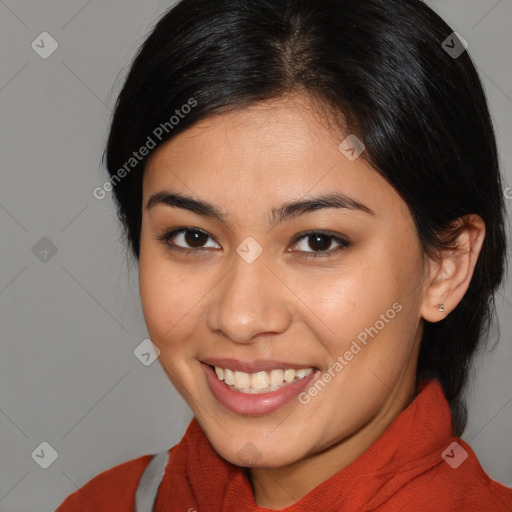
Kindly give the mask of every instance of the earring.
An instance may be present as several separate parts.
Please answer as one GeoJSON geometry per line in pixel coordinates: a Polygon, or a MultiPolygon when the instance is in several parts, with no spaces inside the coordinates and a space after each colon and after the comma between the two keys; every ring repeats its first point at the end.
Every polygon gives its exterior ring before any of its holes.
{"type": "Polygon", "coordinates": [[[445,309],[444,304],[438,304],[437,307],[439,311],[444,312],[445,309]]]}

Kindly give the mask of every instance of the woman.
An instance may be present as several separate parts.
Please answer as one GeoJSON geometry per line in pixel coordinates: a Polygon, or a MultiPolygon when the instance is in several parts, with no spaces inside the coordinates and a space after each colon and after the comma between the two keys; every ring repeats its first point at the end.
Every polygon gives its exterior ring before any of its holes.
{"type": "Polygon", "coordinates": [[[57,512],[85,510],[228,511],[462,510],[503,512],[512,510],[512,491],[487,477],[470,446],[460,439],[467,417],[462,396],[472,355],[486,333],[494,313],[493,295],[501,282],[505,261],[504,208],[495,139],[484,94],[463,40],[419,0],[184,0],[164,15],[139,51],[119,96],[106,151],[106,162],[126,240],[139,265],[140,292],[145,320],[163,368],[195,414],[180,444],[155,456],[145,455],[104,472],[66,499],[57,512]]]}

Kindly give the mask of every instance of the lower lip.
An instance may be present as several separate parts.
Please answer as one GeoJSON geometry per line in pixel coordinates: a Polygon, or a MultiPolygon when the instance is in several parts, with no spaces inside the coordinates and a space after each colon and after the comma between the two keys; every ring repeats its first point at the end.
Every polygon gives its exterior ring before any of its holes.
{"type": "Polygon", "coordinates": [[[277,390],[266,393],[254,394],[249,394],[231,390],[224,382],[219,380],[214,370],[207,364],[201,362],[201,366],[206,376],[208,384],[212,392],[219,402],[229,410],[236,413],[251,416],[262,415],[272,413],[290,402],[317,376],[320,370],[315,370],[309,375],[298,381],[281,388],[277,390]]]}

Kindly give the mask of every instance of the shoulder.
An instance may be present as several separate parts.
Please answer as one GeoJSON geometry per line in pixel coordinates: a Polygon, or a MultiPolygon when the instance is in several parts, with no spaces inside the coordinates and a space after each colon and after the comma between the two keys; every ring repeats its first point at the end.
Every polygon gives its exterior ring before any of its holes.
{"type": "Polygon", "coordinates": [[[507,487],[492,479],[488,476],[480,464],[476,455],[470,446],[461,439],[457,439],[458,448],[447,455],[452,457],[452,461],[448,457],[426,474],[414,484],[416,499],[410,503],[419,501],[426,504],[435,506],[438,510],[470,510],[476,512],[512,512],[512,489],[507,487]]]}
{"type": "Polygon", "coordinates": [[[459,486],[464,489],[464,494],[467,498],[467,502],[484,505],[492,503],[497,507],[492,510],[498,510],[499,505],[506,505],[506,512],[512,512],[512,489],[503,485],[496,481],[490,478],[481,465],[477,456],[471,447],[468,443],[459,438],[454,444],[454,449],[450,449],[450,453],[445,453],[444,463],[442,466],[444,470],[444,478],[454,486],[455,481],[459,482],[459,486]],[[449,455],[453,461],[458,457],[456,444],[461,452],[460,463],[457,461],[452,465],[447,463],[449,455]]]}
{"type": "Polygon", "coordinates": [[[95,509],[108,510],[116,510],[116,512],[131,512],[134,507],[136,489],[142,473],[153,457],[152,453],[125,462],[106,470],[99,474],[75,492],[67,497],[63,503],[54,512],[83,512],[95,509]]]}

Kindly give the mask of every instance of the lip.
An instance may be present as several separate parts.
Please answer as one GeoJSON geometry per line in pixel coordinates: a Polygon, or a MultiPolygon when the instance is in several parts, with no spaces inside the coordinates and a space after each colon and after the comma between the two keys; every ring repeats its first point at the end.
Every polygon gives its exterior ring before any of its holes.
{"type": "MultiPolygon", "coordinates": [[[[303,369],[312,368],[312,366],[308,364],[281,362],[283,361],[259,360],[243,361],[227,358],[209,358],[207,359],[203,359],[201,362],[211,366],[217,366],[223,369],[228,368],[234,371],[239,371],[249,373],[255,373],[261,371],[270,371],[276,369],[303,369]]],[[[317,369],[313,367],[314,370],[317,369]]]]}
{"type": "Polygon", "coordinates": [[[201,362],[201,367],[206,376],[209,387],[216,399],[227,409],[238,414],[249,416],[255,416],[269,414],[279,409],[292,401],[321,372],[315,368],[312,373],[298,381],[277,390],[259,394],[247,394],[231,390],[224,382],[219,380],[213,368],[207,363],[201,362]]]}

